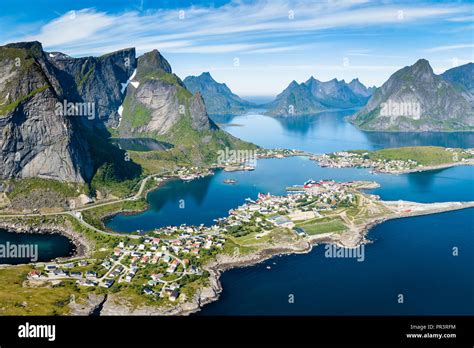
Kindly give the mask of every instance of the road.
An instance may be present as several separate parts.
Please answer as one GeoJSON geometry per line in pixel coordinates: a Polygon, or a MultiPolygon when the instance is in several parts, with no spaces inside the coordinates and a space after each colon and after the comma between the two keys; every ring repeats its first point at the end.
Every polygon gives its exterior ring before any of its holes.
{"type": "MultiPolygon", "coordinates": [[[[52,216],[63,215],[69,215],[76,219],[83,225],[88,228],[100,233],[117,236],[123,236],[122,234],[118,233],[104,231],[97,228],[91,225],[83,220],[82,216],[77,216],[75,213],[89,210],[104,206],[115,204],[127,201],[133,201],[138,200],[141,196],[149,179],[171,172],[167,170],[157,173],[152,174],[146,177],[142,180],[138,191],[134,196],[121,199],[113,200],[101,203],[91,204],[81,208],[77,209],[71,209],[58,212],[42,213],[16,214],[0,214],[0,218],[30,217],[52,216]]],[[[133,238],[140,238],[140,236],[134,235],[127,235],[128,237],[133,238]]]]}

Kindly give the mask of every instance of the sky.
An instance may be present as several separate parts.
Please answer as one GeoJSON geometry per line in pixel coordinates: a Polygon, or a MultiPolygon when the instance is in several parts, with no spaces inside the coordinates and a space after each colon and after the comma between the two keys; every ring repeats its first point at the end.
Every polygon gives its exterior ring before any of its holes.
{"type": "Polygon", "coordinates": [[[323,82],[334,78],[349,81],[356,77],[367,86],[383,84],[393,72],[405,66],[414,64],[420,58],[428,59],[436,73],[441,73],[450,68],[474,61],[474,1],[441,1],[297,0],[217,0],[213,1],[121,0],[2,0],[0,4],[0,43],[39,40],[46,51],[59,51],[75,57],[103,54],[128,47],[136,47],[138,55],[157,48],[170,63],[175,73],[183,79],[189,75],[198,75],[207,70],[219,82],[224,82],[236,93],[242,96],[273,96],[281,92],[292,81],[302,82],[313,76],[323,82]]]}

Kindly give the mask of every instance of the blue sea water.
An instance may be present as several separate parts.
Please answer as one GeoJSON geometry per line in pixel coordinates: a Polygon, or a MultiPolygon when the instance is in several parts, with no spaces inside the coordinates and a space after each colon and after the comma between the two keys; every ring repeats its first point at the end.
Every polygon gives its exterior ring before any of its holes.
{"type": "MultiPolygon", "coordinates": [[[[204,307],[199,315],[283,315],[287,314],[310,315],[335,315],[406,314],[411,315],[474,314],[474,209],[389,221],[375,227],[368,234],[373,243],[365,246],[365,261],[324,257],[324,246],[318,246],[309,254],[277,257],[255,266],[227,271],[222,276],[223,293],[219,300],[204,307]],[[403,295],[404,303],[398,303],[398,295],[403,295]],[[289,303],[289,294],[294,296],[294,303],[289,303]],[[453,256],[453,250],[458,250],[458,256],[453,256]]],[[[183,223],[212,225],[213,219],[227,215],[228,210],[242,204],[247,197],[255,198],[260,191],[284,195],[286,186],[300,184],[308,179],[334,179],[338,181],[361,180],[374,180],[381,184],[380,188],[369,191],[386,200],[400,199],[427,202],[474,200],[474,167],[459,167],[427,172],[398,175],[372,174],[367,169],[342,169],[322,168],[305,157],[260,160],[254,172],[218,172],[212,176],[186,183],[178,180],[172,180],[159,189],[149,194],[150,209],[142,213],[130,216],[118,215],[107,222],[108,227],[123,233],[183,223]],[[222,182],[227,178],[237,179],[237,185],[227,185],[222,182]]],[[[355,111],[321,113],[313,116],[289,118],[272,118],[255,113],[237,117],[221,116],[214,118],[227,131],[240,138],[268,148],[282,147],[300,149],[320,153],[351,149],[375,149],[400,146],[431,145],[454,147],[473,147],[474,133],[367,133],[359,131],[343,119],[355,111]]]]}

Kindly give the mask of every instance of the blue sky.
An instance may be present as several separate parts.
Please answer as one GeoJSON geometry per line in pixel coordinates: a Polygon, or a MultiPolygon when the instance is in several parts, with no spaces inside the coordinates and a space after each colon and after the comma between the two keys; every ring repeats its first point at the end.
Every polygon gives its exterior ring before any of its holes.
{"type": "Polygon", "coordinates": [[[98,55],[126,47],[136,47],[139,54],[156,48],[169,60],[175,73],[182,78],[209,70],[217,81],[226,83],[235,92],[243,96],[254,95],[276,95],[293,80],[303,82],[311,76],[324,81],[334,78],[349,80],[358,77],[365,85],[381,85],[393,72],[422,58],[428,59],[437,73],[474,60],[474,5],[472,1],[416,1],[310,0],[194,1],[124,0],[93,1],[89,0],[40,0],[30,1],[2,0],[0,6],[0,43],[34,40],[41,41],[46,50],[63,52],[73,56],[98,55]]]}

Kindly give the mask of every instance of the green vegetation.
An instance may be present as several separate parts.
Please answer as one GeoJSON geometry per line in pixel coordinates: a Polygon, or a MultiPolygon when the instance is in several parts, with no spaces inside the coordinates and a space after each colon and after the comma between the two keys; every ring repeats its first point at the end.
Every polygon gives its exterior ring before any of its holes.
{"type": "Polygon", "coordinates": [[[333,218],[326,218],[314,220],[312,222],[299,224],[296,226],[303,228],[308,235],[312,235],[332,232],[339,233],[345,231],[347,228],[343,221],[338,217],[333,218]]]}
{"type": "Polygon", "coordinates": [[[84,129],[84,133],[90,146],[94,169],[94,174],[90,183],[90,187],[92,192],[99,190],[104,194],[111,194],[118,197],[124,197],[133,193],[138,189],[138,185],[140,181],[144,176],[143,170],[140,165],[133,162],[129,157],[126,152],[111,144],[108,139],[108,134],[100,134],[98,130],[92,131],[84,129]]]}
{"type": "Polygon", "coordinates": [[[8,197],[11,199],[21,195],[29,195],[32,191],[37,190],[45,191],[48,190],[53,191],[57,194],[63,197],[68,198],[76,197],[81,193],[85,193],[87,188],[83,185],[78,184],[61,182],[56,180],[37,178],[26,178],[24,179],[13,179],[8,181],[8,182],[12,188],[11,192],[8,193],[8,197]]]}
{"type": "Polygon", "coordinates": [[[95,72],[96,66],[93,62],[92,65],[92,67],[91,65],[85,74],[84,73],[84,72],[89,62],[90,61],[86,61],[82,67],[81,70],[81,75],[76,77],[77,88],[80,90],[85,82],[86,82],[88,78],[92,76],[95,72]]]}
{"type": "Polygon", "coordinates": [[[134,201],[128,200],[130,201],[119,202],[115,204],[111,204],[83,211],[82,214],[84,221],[97,228],[102,230],[104,227],[102,220],[105,216],[112,214],[116,212],[138,212],[142,211],[147,208],[148,202],[144,198],[134,201]]]}
{"type": "Polygon", "coordinates": [[[131,128],[134,129],[138,128],[142,126],[146,126],[151,120],[151,111],[138,101],[135,97],[133,93],[131,95],[127,95],[124,101],[123,106],[123,112],[124,118],[129,118],[131,128]]]}
{"type": "Polygon", "coordinates": [[[46,90],[50,86],[47,84],[35,89],[26,95],[19,98],[14,101],[10,102],[9,104],[3,105],[0,106],[0,115],[5,115],[11,111],[12,111],[22,102],[32,97],[37,94],[42,92],[46,90]]]}
{"type": "Polygon", "coordinates": [[[391,148],[374,151],[368,151],[360,150],[350,151],[348,152],[361,153],[367,153],[370,160],[399,160],[406,161],[411,160],[415,161],[419,164],[426,166],[431,166],[436,165],[447,164],[459,161],[465,158],[471,158],[472,156],[462,151],[462,149],[455,149],[451,152],[442,147],[426,146],[422,146],[418,147],[411,147],[391,148]]]}
{"type": "Polygon", "coordinates": [[[22,285],[26,279],[27,273],[33,270],[33,266],[23,265],[6,268],[0,268],[0,303],[0,315],[61,315],[68,314],[69,308],[67,305],[72,294],[78,295],[72,289],[58,286],[42,287],[26,287],[22,285]]]}

